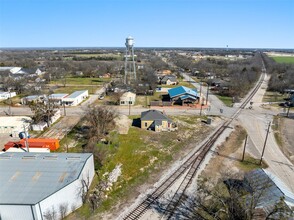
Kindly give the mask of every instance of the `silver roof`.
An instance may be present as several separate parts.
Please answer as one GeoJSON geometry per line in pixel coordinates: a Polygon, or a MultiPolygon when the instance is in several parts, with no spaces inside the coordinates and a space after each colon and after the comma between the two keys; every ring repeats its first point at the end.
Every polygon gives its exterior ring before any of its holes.
{"type": "Polygon", "coordinates": [[[69,95],[70,96],[65,97],[66,99],[69,98],[75,98],[83,94],[89,90],[82,90],[80,91],[76,91],[69,95]]]}
{"type": "Polygon", "coordinates": [[[57,191],[69,184],[78,178],[83,168],[86,161],[93,155],[89,153],[26,153],[28,152],[20,153],[12,153],[8,152],[0,155],[0,204],[36,204],[57,191]]]}

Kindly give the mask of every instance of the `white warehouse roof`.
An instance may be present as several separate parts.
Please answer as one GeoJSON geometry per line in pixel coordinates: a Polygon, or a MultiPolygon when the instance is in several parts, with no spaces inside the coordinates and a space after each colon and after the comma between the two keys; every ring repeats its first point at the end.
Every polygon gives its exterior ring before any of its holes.
{"type": "Polygon", "coordinates": [[[88,153],[26,153],[28,152],[20,153],[12,153],[8,152],[0,155],[0,205],[10,204],[22,204],[31,205],[36,204],[78,179],[85,165],[89,158],[92,158],[92,154],[88,153]]]}
{"type": "Polygon", "coordinates": [[[31,118],[26,116],[2,116],[4,117],[0,117],[0,127],[14,127],[23,126],[23,124],[27,124],[31,122],[31,118]]]}
{"type": "Polygon", "coordinates": [[[68,99],[70,99],[68,98],[74,99],[78,97],[83,94],[88,92],[88,90],[83,90],[81,91],[76,91],[71,94],[65,98],[68,99]]]}

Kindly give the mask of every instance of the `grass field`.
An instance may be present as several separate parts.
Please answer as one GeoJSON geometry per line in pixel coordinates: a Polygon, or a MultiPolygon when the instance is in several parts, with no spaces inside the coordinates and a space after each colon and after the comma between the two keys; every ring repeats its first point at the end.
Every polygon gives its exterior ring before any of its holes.
{"type": "Polygon", "coordinates": [[[280,94],[282,93],[276,92],[267,91],[264,95],[263,98],[263,100],[261,101],[266,102],[282,102],[286,101],[283,99],[287,98],[287,97],[286,93],[285,95],[280,94]]]}
{"type": "Polygon", "coordinates": [[[276,56],[272,57],[277,63],[290,63],[294,64],[294,56],[276,56]]]}
{"type": "Polygon", "coordinates": [[[216,95],[226,106],[231,107],[233,103],[232,101],[232,97],[224,96],[216,95]]]}

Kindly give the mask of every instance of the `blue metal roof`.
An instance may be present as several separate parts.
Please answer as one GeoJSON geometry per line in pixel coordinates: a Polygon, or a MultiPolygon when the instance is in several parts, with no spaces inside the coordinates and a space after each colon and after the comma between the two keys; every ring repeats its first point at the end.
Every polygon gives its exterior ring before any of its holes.
{"type": "Polygon", "coordinates": [[[168,90],[168,91],[170,98],[172,98],[183,95],[188,95],[192,96],[197,97],[197,91],[184,86],[178,86],[180,87],[173,88],[168,90]]]}
{"type": "Polygon", "coordinates": [[[89,90],[83,90],[81,91],[76,91],[71,94],[65,98],[76,98],[81,95],[88,91],[89,90]]]}
{"type": "Polygon", "coordinates": [[[197,98],[193,96],[189,95],[184,95],[179,97],[181,98],[179,99],[184,100],[189,98],[195,100],[197,99],[197,98]]]}

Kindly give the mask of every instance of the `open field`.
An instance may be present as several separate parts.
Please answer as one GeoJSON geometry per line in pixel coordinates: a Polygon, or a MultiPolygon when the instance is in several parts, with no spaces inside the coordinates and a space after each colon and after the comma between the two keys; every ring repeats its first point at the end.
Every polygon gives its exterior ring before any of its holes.
{"type": "Polygon", "coordinates": [[[294,56],[273,56],[272,58],[278,63],[290,63],[294,64],[294,56]]]}
{"type": "MultiPolygon", "coordinates": [[[[112,132],[109,137],[110,143],[107,144],[99,143],[96,150],[100,149],[107,156],[101,160],[100,165],[97,166],[99,175],[102,176],[106,173],[110,173],[117,165],[121,164],[121,174],[116,182],[112,186],[110,190],[105,193],[107,196],[98,208],[98,212],[110,211],[119,201],[123,203],[130,197],[137,193],[136,187],[153,181],[154,175],[161,172],[169,163],[177,158],[186,154],[187,150],[191,149],[198,142],[208,135],[212,128],[201,122],[201,118],[196,116],[179,116],[171,118],[179,124],[180,130],[173,132],[164,132],[158,133],[151,131],[143,130],[135,126],[130,126],[128,134],[120,134],[116,131],[112,132]]],[[[80,123],[68,136],[70,142],[79,139],[77,147],[70,148],[70,152],[82,152],[83,140],[75,136],[73,132],[79,130],[80,123]]],[[[84,207],[75,214],[80,217],[85,215],[87,207],[84,207]]],[[[140,116],[133,116],[129,119],[136,119],[140,116]]]]}

